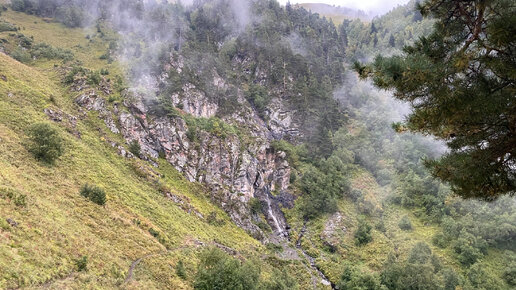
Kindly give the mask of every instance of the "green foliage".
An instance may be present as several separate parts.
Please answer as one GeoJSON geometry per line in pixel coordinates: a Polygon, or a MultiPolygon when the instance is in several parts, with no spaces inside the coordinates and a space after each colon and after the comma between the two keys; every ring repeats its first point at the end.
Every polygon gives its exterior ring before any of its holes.
{"type": "Polygon", "coordinates": [[[188,128],[187,132],[186,133],[187,138],[192,142],[196,142],[200,141],[198,139],[197,127],[193,126],[195,127],[188,128]]]}
{"type": "Polygon", "coordinates": [[[27,199],[25,194],[18,194],[14,196],[13,197],[12,199],[15,206],[22,207],[26,207],[27,203],[27,199]]]}
{"type": "Polygon", "coordinates": [[[355,188],[351,190],[350,194],[350,198],[354,201],[358,201],[362,199],[363,198],[363,194],[361,190],[355,188]]]}
{"type": "Polygon", "coordinates": [[[400,220],[398,224],[399,228],[405,231],[409,231],[412,230],[412,224],[409,217],[407,216],[403,216],[400,220]]]}
{"type": "Polygon", "coordinates": [[[300,288],[297,282],[293,277],[289,276],[287,272],[274,268],[272,274],[270,278],[266,280],[261,282],[258,289],[262,290],[296,290],[300,288]]]}
{"type": "Polygon", "coordinates": [[[444,286],[443,284],[445,290],[454,290],[458,288],[456,287],[462,284],[462,277],[457,274],[452,268],[446,268],[441,271],[444,283],[444,286]]]}
{"type": "Polygon", "coordinates": [[[66,75],[63,80],[64,83],[69,85],[74,83],[77,79],[86,79],[87,84],[91,85],[92,86],[98,86],[103,81],[103,77],[100,72],[101,71],[96,71],[90,70],[81,66],[73,66],[71,71],[69,71],[66,75]]]}
{"type": "Polygon", "coordinates": [[[475,263],[477,264],[472,265],[467,273],[467,278],[466,289],[494,290],[500,290],[505,288],[501,279],[493,274],[490,270],[485,268],[484,266],[479,263],[475,263]]]}
{"type": "Polygon", "coordinates": [[[99,72],[97,71],[90,71],[87,76],[87,82],[89,85],[93,85],[98,86],[100,83],[102,79],[102,78],[99,72]]]}
{"type": "Polygon", "coordinates": [[[29,1],[23,0],[11,0],[11,8],[15,11],[24,11],[26,7],[26,3],[30,3],[29,1]]]}
{"type": "Polygon", "coordinates": [[[283,247],[280,245],[270,242],[266,244],[266,248],[271,252],[276,253],[281,253],[283,251],[283,247]]]}
{"type": "Polygon", "coordinates": [[[404,262],[398,261],[394,256],[390,256],[381,273],[381,283],[388,289],[404,290],[429,289],[453,289],[458,283],[457,274],[450,268],[440,270],[440,264],[437,257],[433,256],[429,247],[424,243],[418,243],[409,254],[409,259],[404,262]],[[451,288],[445,288],[443,284],[443,279],[446,285],[451,288]]]}
{"type": "Polygon", "coordinates": [[[306,218],[313,218],[325,213],[332,213],[337,210],[335,197],[330,193],[332,192],[326,190],[328,183],[327,176],[315,167],[310,167],[304,174],[301,180],[301,188],[305,194],[301,204],[301,210],[306,218]]]}
{"type": "Polygon", "coordinates": [[[358,227],[354,234],[355,242],[358,245],[364,245],[372,241],[372,236],[371,234],[372,226],[364,220],[360,218],[358,227]]]}
{"type": "Polygon", "coordinates": [[[108,63],[112,63],[113,61],[113,57],[112,59],[111,54],[109,51],[99,57],[100,60],[107,60],[108,63]]]}
{"type": "Polygon", "coordinates": [[[6,232],[10,230],[11,226],[10,225],[6,220],[7,219],[1,218],[0,221],[0,229],[6,232]]]}
{"type": "Polygon", "coordinates": [[[412,249],[410,253],[407,261],[408,263],[417,264],[424,264],[428,262],[431,256],[432,252],[429,246],[424,242],[418,242],[412,249]]]}
{"type": "Polygon", "coordinates": [[[171,117],[177,117],[181,116],[181,115],[175,107],[169,95],[161,94],[158,97],[158,101],[157,105],[153,109],[153,113],[159,115],[159,116],[164,115],[171,117]]]}
{"type": "Polygon", "coordinates": [[[368,290],[377,290],[381,289],[380,284],[379,277],[370,273],[360,271],[359,269],[350,265],[346,265],[342,274],[340,280],[337,285],[339,289],[345,289],[368,290]]]}
{"type": "Polygon", "coordinates": [[[300,160],[300,148],[295,146],[288,142],[284,140],[275,140],[271,142],[271,144],[272,148],[276,151],[282,151],[286,153],[288,162],[289,162],[289,165],[295,168],[299,166],[300,160]]]}
{"type": "Polygon", "coordinates": [[[24,194],[19,192],[19,191],[12,188],[7,187],[7,188],[0,187],[0,197],[5,198],[7,198],[13,202],[15,206],[20,207],[26,207],[27,205],[27,196],[24,194]]]}
{"type": "Polygon", "coordinates": [[[384,219],[380,220],[375,226],[375,229],[383,233],[386,233],[387,229],[386,230],[385,224],[383,220],[384,219]]]}
{"type": "MultiPolygon", "coordinates": [[[[446,239],[452,242],[460,238],[464,233],[468,233],[473,236],[476,244],[488,243],[493,246],[501,246],[514,244],[514,237],[509,233],[516,229],[516,221],[515,216],[516,205],[509,196],[490,203],[476,201],[460,202],[454,204],[450,204],[446,210],[451,213],[442,220],[443,233],[446,237],[446,239]]],[[[468,240],[472,239],[468,234],[468,240]]]]}
{"type": "Polygon", "coordinates": [[[72,2],[66,2],[60,3],[57,1],[33,0],[11,0],[11,8],[16,11],[24,12],[30,14],[34,14],[45,17],[54,17],[59,21],[69,27],[80,27],[88,23],[88,16],[86,10],[78,3],[76,1],[72,2]]]}
{"type": "Polygon", "coordinates": [[[160,237],[160,233],[155,229],[153,228],[149,228],[149,234],[155,238],[159,238],[160,237]]]}
{"type": "Polygon", "coordinates": [[[261,220],[257,223],[256,224],[262,231],[267,232],[272,232],[272,230],[269,224],[266,222],[262,220],[261,220]]]}
{"type": "Polygon", "coordinates": [[[226,220],[217,218],[217,212],[213,211],[214,212],[210,212],[210,213],[206,218],[206,220],[209,224],[217,226],[223,226],[225,223],[225,221],[226,220]]]}
{"type": "Polygon", "coordinates": [[[177,262],[176,267],[176,275],[182,279],[185,280],[187,279],[187,275],[186,270],[184,266],[184,264],[182,260],[181,260],[177,262]]]}
{"type": "Polygon", "coordinates": [[[249,207],[252,214],[261,214],[262,212],[263,205],[261,201],[259,199],[255,198],[251,198],[251,199],[248,204],[249,204],[249,207]]]}
{"type": "Polygon", "coordinates": [[[503,277],[507,283],[508,284],[512,286],[516,286],[516,262],[511,262],[505,269],[503,273],[503,277]]]}
{"type": "Polygon", "coordinates": [[[484,240],[480,239],[465,231],[462,231],[458,239],[454,243],[453,248],[455,252],[458,256],[458,260],[465,266],[469,266],[475,263],[487,253],[487,244],[484,240]]]}
{"type": "Polygon", "coordinates": [[[303,175],[300,181],[300,187],[304,194],[301,206],[301,210],[306,218],[313,218],[325,213],[332,213],[336,211],[336,203],[337,199],[343,197],[349,190],[349,184],[347,170],[347,165],[341,159],[336,156],[332,156],[325,160],[321,160],[318,167],[308,166],[303,175]]]}
{"type": "MultiPolygon", "coordinates": [[[[348,183],[349,175],[364,169],[371,172],[380,186],[378,194],[395,189],[394,197],[380,205],[389,212],[389,200],[406,207],[398,210],[403,214],[412,211],[417,218],[437,223],[427,228],[417,227],[413,233],[401,233],[410,240],[431,236],[435,225],[441,223],[447,229],[439,236],[441,245],[451,245],[450,249],[438,253],[447,256],[453,253],[462,228],[467,228],[477,239],[486,241],[491,246],[510,246],[513,241],[514,226],[511,203],[495,204],[489,209],[476,203],[472,204],[448,198],[448,190],[425,173],[419,158],[435,156],[417,136],[391,134],[389,125],[392,118],[388,109],[370,111],[376,102],[380,108],[388,105],[368,91],[358,92],[354,84],[344,84],[358,97],[340,98],[353,122],[342,127],[342,116],[332,98],[332,91],[343,83],[341,72],[343,52],[342,47],[347,47],[346,57],[351,58],[361,54],[375,46],[389,54],[411,39],[407,33],[419,34],[420,27],[405,22],[414,15],[407,7],[393,9],[395,14],[408,13],[395,22],[391,14],[374,20],[375,32],[371,34],[372,25],[350,21],[337,29],[338,37],[332,24],[303,10],[289,12],[275,6],[275,1],[258,1],[251,3],[263,21],[246,28],[245,32],[231,33],[231,25],[219,25],[233,21],[224,4],[232,1],[210,1],[206,7],[202,1],[186,10],[186,18],[171,16],[168,4],[156,3],[157,26],[171,34],[181,33],[180,43],[170,43],[174,56],[182,55],[185,66],[180,74],[174,67],[160,95],[170,97],[171,93],[178,93],[182,98],[184,84],[190,83],[219,105],[218,118],[238,111],[239,107],[234,105],[240,92],[216,88],[211,85],[214,71],[223,78],[227,86],[257,87],[251,99],[244,90],[244,96],[264,113],[272,95],[281,90],[282,102],[290,102],[295,111],[296,122],[300,122],[307,146],[294,146],[284,141],[273,141],[273,150],[286,152],[289,163],[297,169],[290,177],[302,187],[302,195],[299,201],[304,217],[314,218],[335,211],[338,198],[348,196],[357,203],[359,211],[370,213],[377,205],[369,202],[370,189],[350,191],[348,183]],[[301,43],[306,43],[302,50],[292,41],[293,36],[299,36],[301,43]],[[174,19],[177,27],[162,19],[174,19]]],[[[463,283],[461,276],[449,268],[443,269],[435,255],[428,256],[428,247],[421,246],[419,250],[422,254],[410,253],[407,262],[396,261],[382,268],[374,262],[366,260],[357,261],[363,268],[353,270],[352,278],[344,281],[340,289],[377,289],[378,277],[370,272],[392,268],[396,275],[387,275],[390,289],[453,289],[463,283]]],[[[170,102],[165,113],[172,117],[180,117],[187,120],[189,141],[196,142],[208,136],[204,131],[227,137],[227,132],[239,133],[238,129],[217,118],[206,119],[184,116],[181,105],[174,105],[170,102]]],[[[273,271],[258,287],[265,289],[291,289],[293,280],[283,270],[273,271]]],[[[335,272],[330,266],[339,259],[339,252],[320,256],[318,261],[334,282],[335,272]]],[[[201,212],[206,213],[208,222],[199,226],[222,231],[230,226],[218,227],[220,221],[211,207],[203,208],[201,212]]],[[[154,228],[143,228],[159,240],[175,228],[162,229],[166,223],[158,222],[154,228]]],[[[374,248],[377,255],[383,255],[387,245],[383,243],[385,236],[378,234],[372,244],[364,249],[374,248]],[[376,243],[381,244],[386,246],[377,248],[376,243]]],[[[88,78],[92,71],[79,68],[67,82],[72,83],[74,78],[88,78]]],[[[29,54],[34,45],[29,37],[19,39],[29,54]]],[[[372,215],[369,220],[380,231],[385,231],[385,225],[372,215]]],[[[143,59],[148,50],[145,41],[137,40],[141,45],[139,56],[143,59]]],[[[125,86],[121,77],[116,75],[116,91],[122,91],[125,86]]],[[[249,203],[252,212],[262,212],[256,199],[249,203]]],[[[257,225],[266,231],[271,229],[263,221],[257,225]]],[[[97,24],[98,33],[103,34],[108,31],[97,24]]],[[[386,216],[386,224],[391,228],[392,216],[386,216]]],[[[94,55],[105,53],[104,44],[94,55]]],[[[454,260],[446,259],[455,267],[460,267],[454,260]]],[[[125,195],[138,190],[124,189],[125,195]]],[[[96,35],[90,45],[100,41],[96,35]]],[[[319,227],[325,219],[315,220],[319,227]]],[[[400,232],[386,233],[387,238],[400,232]]],[[[357,252],[355,257],[363,257],[363,252],[357,252]]],[[[491,260],[485,259],[487,269],[491,260]]],[[[109,60],[109,51],[103,57],[109,60]]],[[[159,35],[153,30],[149,35],[159,35]]],[[[347,199],[339,204],[349,204],[347,199]]],[[[313,247],[320,247],[317,240],[313,247]]],[[[96,70],[104,66],[94,65],[96,70]]]]}
{"type": "Polygon", "coordinates": [[[268,92],[263,86],[259,85],[251,84],[248,89],[245,93],[246,98],[252,103],[260,115],[261,114],[263,117],[266,107],[270,101],[270,96],[268,92]]]}
{"type": "Polygon", "coordinates": [[[141,153],[141,147],[138,141],[139,140],[134,140],[129,143],[129,151],[137,157],[139,157],[141,153]]]}
{"type": "Polygon", "coordinates": [[[56,11],[56,19],[61,22],[65,25],[69,27],[80,27],[84,26],[87,22],[88,18],[85,11],[79,7],[72,5],[66,6],[60,6],[56,11]]]}
{"type": "Polygon", "coordinates": [[[106,194],[104,190],[96,186],[86,184],[81,188],[80,193],[83,197],[87,198],[91,201],[99,205],[104,205],[106,202],[106,194]]]}
{"type": "MultiPolygon", "coordinates": [[[[28,37],[20,33],[13,35],[14,39],[18,44],[15,48],[7,51],[13,58],[21,62],[25,63],[29,63],[33,60],[44,59],[52,60],[53,59],[60,59],[66,62],[72,61],[74,59],[74,55],[71,50],[52,46],[46,43],[40,43],[34,44],[34,40],[32,36],[28,37]]],[[[2,28],[2,22],[0,22],[0,31],[2,28]]]]}
{"type": "Polygon", "coordinates": [[[88,257],[86,256],[82,256],[82,257],[76,260],[75,263],[77,270],[77,271],[81,272],[82,271],[87,271],[88,257]]]}
{"type": "Polygon", "coordinates": [[[432,243],[436,246],[440,247],[441,248],[445,248],[447,247],[449,242],[444,234],[439,232],[440,233],[436,233],[432,238],[432,243]]]}
{"type": "Polygon", "coordinates": [[[58,130],[51,125],[47,123],[36,123],[29,128],[28,135],[31,142],[29,146],[29,150],[37,159],[52,165],[63,153],[64,151],[64,143],[62,138],[58,130]]]}
{"type": "Polygon", "coordinates": [[[429,0],[420,5],[421,14],[433,16],[437,22],[431,35],[422,38],[404,49],[405,56],[377,57],[371,67],[358,69],[364,77],[370,76],[377,86],[384,89],[393,89],[397,98],[417,105],[407,119],[405,127],[412,131],[433,135],[447,142],[450,151],[438,160],[427,160],[427,165],[435,176],[450,183],[455,193],[466,198],[476,197],[491,200],[505,194],[513,195],[516,189],[516,178],[512,164],[516,163],[516,155],[513,151],[514,145],[513,119],[516,118],[511,99],[514,94],[516,65],[512,46],[515,40],[516,8],[510,1],[502,0],[485,2],[429,0]]]}
{"type": "Polygon", "coordinates": [[[242,262],[237,259],[233,258],[217,248],[211,248],[203,251],[200,256],[200,261],[197,272],[195,276],[194,287],[196,289],[203,289],[207,290],[216,289],[248,289],[252,290],[257,288],[260,274],[260,269],[251,262],[242,262]]]}
{"type": "Polygon", "coordinates": [[[18,29],[17,27],[12,24],[11,23],[0,20],[0,32],[11,31],[17,31],[18,29]]]}
{"type": "Polygon", "coordinates": [[[29,37],[26,36],[20,33],[19,33],[15,35],[17,39],[20,47],[27,49],[31,49],[33,44],[34,40],[33,36],[29,37]]]}
{"type": "Polygon", "coordinates": [[[189,140],[196,142],[198,139],[198,131],[200,130],[208,132],[217,136],[224,139],[230,135],[237,136],[241,135],[240,130],[235,126],[227,123],[219,118],[215,117],[207,118],[196,118],[190,115],[183,116],[187,124],[189,132],[190,130],[189,136],[193,138],[189,140]]]}
{"type": "Polygon", "coordinates": [[[20,62],[25,63],[29,63],[32,59],[30,54],[26,49],[21,47],[17,47],[12,53],[11,51],[11,57],[12,57],[20,62]]]}
{"type": "Polygon", "coordinates": [[[30,52],[32,58],[38,59],[42,58],[51,59],[61,59],[64,61],[70,61],[74,59],[74,54],[70,50],[66,50],[61,48],[56,48],[48,44],[44,43],[39,43],[31,47],[32,48],[30,52]]]}
{"type": "Polygon", "coordinates": [[[86,75],[88,72],[88,70],[80,66],[73,66],[72,70],[64,77],[64,83],[67,84],[72,84],[74,81],[76,76],[79,75],[86,75]]]}
{"type": "MultiPolygon", "coordinates": [[[[208,242],[215,240],[236,250],[244,257],[259,256],[260,244],[233,223],[228,223],[223,227],[212,226],[197,217],[186,212],[176,204],[158,196],[155,180],[136,178],[131,166],[134,162],[118,156],[115,150],[110,150],[98,130],[101,123],[95,115],[77,119],[77,126],[82,138],[65,138],[66,159],[51,169],[34,163],[35,159],[25,149],[25,126],[47,118],[42,110],[50,105],[49,97],[53,96],[65,116],[79,114],[73,96],[58,80],[61,70],[52,69],[52,62],[33,62],[30,66],[22,65],[4,54],[0,54],[0,96],[0,131],[0,172],[0,187],[10,186],[27,195],[28,209],[16,208],[12,200],[0,198],[0,230],[2,236],[11,236],[8,240],[2,240],[0,260],[0,288],[57,287],[63,283],[72,288],[120,288],[129,268],[127,257],[142,257],[150,253],[163,253],[164,248],[155,243],[170,233],[171,242],[164,244],[172,249],[191,237],[208,242]],[[101,186],[109,194],[111,206],[103,207],[91,204],[77,192],[85,181],[101,186]],[[88,254],[88,271],[77,273],[74,259],[88,254]],[[147,230],[152,225],[160,234],[159,240],[152,239],[147,230]],[[65,243],[56,242],[56,236],[67,237],[65,243]],[[79,279],[65,279],[70,274],[79,279]],[[78,184],[79,188],[73,193],[73,186],[78,184]],[[133,218],[136,223],[128,224],[133,218]]],[[[141,288],[163,288],[192,287],[194,271],[190,275],[187,259],[197,264],[195,244],[191,247],[152,260],[142,273],[136,268],[137,285],[141,288]],[[179,258],[184,260],[189,274],[187,282],[180,281],[171,268],[179,258]]],[[[80,30],[66,29],[55,23],[38,20],[38,25],[32,25],[35,18],[8,11],[6,17],[19,19],[29,33],[38,35],[52,43],[78,51],[78,60],[97,70],[105,65],[92,57],[97,53],[95,44],[88,50],[74,47],[73,39],[83,41],[80,30]]],[[[214,211],[221,212],[210,200],[204,187],[190,183],[167,162],[160,162],[159,168],[153,168],[165,184],[193,208],[204,214],[214,211]]],[[[301,265],[294,265],[288,272],[299,271],[301,277],[306,277],[301,265]]],[[[145,162],[135,162],[145,167],[151,166],[145,162]]],[[[64,135],[64,131],[54,126],[64,135]]],[[[122,140],[115,136],[118,143],[122,140]]]]}

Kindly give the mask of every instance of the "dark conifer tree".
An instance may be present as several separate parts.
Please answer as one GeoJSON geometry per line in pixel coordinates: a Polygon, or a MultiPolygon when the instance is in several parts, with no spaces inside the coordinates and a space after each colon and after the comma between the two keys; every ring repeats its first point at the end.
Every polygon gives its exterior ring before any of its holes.
{"type": "Polygon", "coordinates": [[[377,86],[384,89],[393,89],[397,98],[411,103],[413,108],[405,123],[394,125],[398,131],[408,130],[433,135],[447,142],[450,151],[438,160],[428,160],[427,164],[435,176],[450,183],[456,193],[466,198],[473,197],[491,200],[503,194],[514,195],[516,187],[516,7],[513,0],[471,1],[429,0],[417,6],[423,15],[433,17],[437,20],[433,34],[422,38],[413,45],[405,48],[403,56],[378,57],[371,66],[356,65],[357,71],[364,77],[371,77],[377,86]]]}

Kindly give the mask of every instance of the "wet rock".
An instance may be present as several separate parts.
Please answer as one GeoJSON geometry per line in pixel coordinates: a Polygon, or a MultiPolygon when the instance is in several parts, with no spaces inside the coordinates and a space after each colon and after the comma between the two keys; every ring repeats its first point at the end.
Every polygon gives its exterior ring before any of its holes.
{"type": "Polygon", "coordinates": [[[294,114],[295,112],[288,109],[279,98],[274,98],[268,108],[267,116],[269,120],[268,122],[268,126],[272,133],[275,139],[293,139],[299,135],[299,131],[294,124],[294,114]]]}
{"type": "Polygon", "coordinates": [[[6,220],[9,225],[13,227],[18,227],[18,223],[12,219],[11,218],[7,218],[6,220]]]}
{"type": "Polygon", "coordinates": [[[87,92],[80,94],[75,100],[76,103],[83,108],[90,111],[96,111],[99,113],[99,117],[104,120],[104,122],[110,131],[118,135],[120,132],[113,118],[112,112],[108,110],[106,106],[106,102],[104,98],[98,96],[95,90],[91,90],[87,92]]]}
{"type": "Polygon", "coordinates": [[[175,107],[180,109],[187,113],[197,117],[209,118],[215,116],[218,110],[218,106],[208,100],[204,93],[199,90],[192,84],[187,83],[183,85],[182,94],[173,94],[171,97],[172,102],[175,107]]]}
{"type": "MultiPolygon", "coordinates": [[[[221,111],[217,102],[192,83],[184,83],[180,92],[167,96],[175,108],[182,114],[187,114],[195,118],[211,118],[217,116],[225,122],[237,126],[245,131],[245,139],[229,132],[221,132],[220,128],[189,127],[183,118],[169,116],[157,109],[158,100],[143,96],[137,91],[126,91],[123,104],[115,105],[112,111],[107,108],[106,101],[96,92],[111,93],[101,88],[93,89],[89,88],[78,79],[76,88],[82,93],[75,100],[77,104],[86,110],[97,111],[109,129],[114,133],[121,133],[127,144],[136,140],[141,146],[141,159],[151,161],[162,156],[191,182],[203,182],[212,192],[212,198],[224,208],[234,222],[253,235],[266,239],[263,233],[253,222],[247,203],[253,198],[258,198],[267,204],[266,219],[277,234],[285,234],[288,228],[280,206],[293,207],[294,197],[288,193],[291,171],[285,152],[275,152],[270,143],[276,139],[293,139],[300,136],[294,116],[295,111],[291,110],[280,97],[281,91],[270,91],[275,97],[267,110],[267,122],[257,113],[245,98],[242,91],[228,83],[213,70],[213,78],[205,84],[218,94],[232,94],[234,109],[230,111],[221,111]]],[[[176,70],[180,74],[184,69],[185,63],[182,56],[173,53],[170,57],[170,62],[164,66],[164,71],[176,70]]],[[[150,91],[168,78],[166,73],[154,79],[142,80],[142,85],[147,83],[150,91]]],[[[135,157],[123,146],[116,143],[110,146],[118,149],[118,154],[127,158],[135,157]]],[[[258,67],[255,72],[259,83],[267,79],[267,70],[258,67]]],[[[167,198],[181,206],[187,205],[175,196],[171,195],[167,198]]],[[[240,60],[243,71],[252,64],[252,60],[240,60]]]]}
{"type": "Polygon", "coordinates": [[[178,204],[181,209],[190,214],[194,214],[201,219],[204,219],[204,216],[196,209],[192,206],[188,198],[189,197],[176,195],[170,192],[166,191],[164,194],[168,199],[177,204],[178,204]]]}
{"type": "Polygon", "coordinates": [[[62,122],[63,118],[63,113],[60,111],[55,111],[49,108],[45,108],[47,109],[44,109],[44,112],[52,121],[57,122],[62,122]]]}
{"type": "Polygon", "coordinates": [[[339,235],[345,234],[347,232],[347,228],[343,225],[344,217],[340,212],[337,212],[331,216],[327,221],[321,234],[321,238],[327,246],[331,249],[335,249],[338,244],[340,240],[339,235]]]}
{"type": "Polygon", "coordinates": [[[294,208],[296,197],[288,191],[285,190],[280,192],[280,195],[277,196],[276,199],[279,204],[281,204],[282,207],[290,209],[294,208]]]}
{"type": "MultiPolygon", "coordinates": [[[[284,152],[276,152],[270,148],[270,141],[262,136],[268,136],[267,128],[251,121],[248,123],[254,125],[257,139],[250,144],[243,144],[238,136],[229,134],[222,136],[197,129],[196,140],[190,140],[189,128],[182,118],[145,114],[141,113],[147,109],[142,109],[135,105],[130,104],[129,111],[120,113],[119,120],[122,135],[129,142],[135,140],[139,142],[143,154],[156,158],[160,153],[178,170],[190,181],[202,182],[212,189],[213,195],[239,226],[252,233],[257,233],[262,231],[252,223],[246,204],[251,198],[255,197],[257,191],[284,190],[288,189],[290,177],[290,168],[284,152]]],[[[283,231],[286,224],[279,208],[273,204],[275,217],[279,220],[283,231]]],[[[193,112],[199,116],[210,116],[203,108],[193,112]]],[[[202,105],[200,103],[192,102],[193,106],[202,105]]],[[[274,224],[270,218],[270,223],[274,224]]]]}
{"type": "Polygon", "coordinates": [[[66,127],[67,131],[78,138],[82,137],[80,133],[77,129],[77,125],[78,119],[77,117],[67,113],[57,108],[51,107],[53,108],[46,108],[45,107],[44,112],[48,117],[49,119],[55,122],[61,123],[66,127]]]}

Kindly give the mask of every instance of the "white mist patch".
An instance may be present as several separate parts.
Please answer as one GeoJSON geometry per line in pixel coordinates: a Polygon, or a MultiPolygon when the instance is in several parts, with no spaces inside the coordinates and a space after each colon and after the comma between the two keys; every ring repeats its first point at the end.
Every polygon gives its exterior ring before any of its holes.
{"type": "Polygon", "coordinates": [[[357,73],[348,71],[345,75],[344,85],[339,89],[334,92],[334,97],[345,108],[351,108],[359,114],[355,117],[365,124],[379,121],[386,126],[381,129],[387,135],[383,138],[391,138],[398,134],[409,134],[417,138],[418,142],[422,144],[431,151],[434,158],[446,153],[449,150],[443,141],[438,140],[430,136],[424,136],[420,134],[407,133],[396,133],[390,126],[392,123],[405,121],[407,117],[412,111],[410,104],[401,101],[394,98],[392,92],[378,89],[369,81],[360,80],[357,73]]]}

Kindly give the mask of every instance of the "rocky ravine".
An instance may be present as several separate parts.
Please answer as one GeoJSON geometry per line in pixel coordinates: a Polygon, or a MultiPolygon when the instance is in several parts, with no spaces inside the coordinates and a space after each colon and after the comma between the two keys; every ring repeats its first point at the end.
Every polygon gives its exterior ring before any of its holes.
{"type": "MultiPolygon", "coordinates": [[[[190,140],[187,122],[180,116],[172,117],[165,114],[156,114],[153,110],[156,101],[128,91],[122,104],[111,105],[104,100],[111,90],[87,87],[78,80],[79,85],[72,88],[79,93],[74,101],[84,110],[97,111],[99,116],[113,133],[122,135],[128,144],[136,140],[141,146],[142,158],[153,158],[164,157],[190,181],[202,182],[210,187],[214,197],[228,213],[234,222],[255,236],[265,241],[270,239],[254,222],[247,203],[254,197],[262,201],[263,212],[275,236],[287,236],[287,225],[281,209],[279,200],[293,200],[288,192],[291,170],[284,152],[274,150],[271,144],[273,140],[284,137],[295,138],[299,131],[293,121],[293,113],[284,108],[280,96],[275,96],[267,111],[267,122],[260,118],[238,89],[237,101],[240,109],[220,117],[218,105],[210,100],[203,92],[190,83],[183,84],[182,92],[168,96],[175,107],[180,108],[183,114],[188,114],[196,118],[211,118],[217,115],[225,122],[246,129],[245,141],[237,135],[220,136],[206,131],[197,131],[196,140],[190,140]],[[270,192],[281,193],[277,198],[270,192]]],[[[214,71],[212,84],[222,92],[227,91],[229,86],[214,71]]],[[[181,62],[172,58],[170,66],[181,72],[181,62]]],[[[123,147],[118,151],[127,155],[123,147]]],[[[285,202],[282,206],[292,206],[285,202]]]]}

